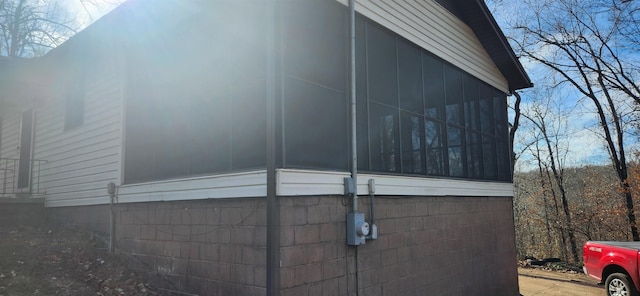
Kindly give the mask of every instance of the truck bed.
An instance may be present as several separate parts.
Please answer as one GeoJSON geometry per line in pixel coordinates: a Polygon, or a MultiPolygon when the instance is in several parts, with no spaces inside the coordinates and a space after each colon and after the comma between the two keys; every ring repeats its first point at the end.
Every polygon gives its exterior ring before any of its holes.
{"type": "Polygon", "coordinates": [[[640,251],[640,241],[632,242],[625,242],[605,241],[590,241],[593,243],[597,244],[606,245],[623,248],[629,249],[636,250],[640,251]]]}

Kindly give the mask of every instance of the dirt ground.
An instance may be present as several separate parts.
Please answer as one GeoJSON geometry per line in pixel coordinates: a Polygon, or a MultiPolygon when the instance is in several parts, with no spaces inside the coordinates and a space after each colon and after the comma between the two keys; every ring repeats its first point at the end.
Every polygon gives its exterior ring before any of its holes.
{"type": "Polygon", "coordinates": [[[126,268],[121,259],[116,256],[110,256],[105,248],[106,244],[102,239],[92,238],[89,234],[52,227],[17,226],[0,226],[0,296],[29,295],[92,295],[96,296],[127,295],[161,295],[146,282],[126,268]]]}
{"type": "Polygon", "coordinates": [[[582,296],[601,296],[605,295],[605,291],[603,287],[597,285],[597,281],[581,273],[572,273],[529,268],[518,268],[520,293],[524,296],[549,295],[582,296]]]}

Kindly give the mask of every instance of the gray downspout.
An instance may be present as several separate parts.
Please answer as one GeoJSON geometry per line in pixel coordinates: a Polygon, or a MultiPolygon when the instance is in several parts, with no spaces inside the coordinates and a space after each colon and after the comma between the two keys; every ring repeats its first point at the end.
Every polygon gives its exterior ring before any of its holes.
{"type": "Polygon", "coordinates": [[[278,16],[279,4],[279,0],[267,3],[267,17],[266,50],[267,54],[266,59],[266,119],[266,213],[267,234],[266,249],[266,296],[276,296],[280,294],[280,262],[279,255],[280,251],[279,204],[276,194],[276,128],[275,101],[277,94],[276,84],[277,84],[276,78],[277,70],[276,63],[278,60],[277,47],[279,20],[278,16]]]}
{"type": "Polygon", "coordinates": [[[358,209],[357,176],[357,152],[356,119],[356,51],[355,47],[356,45],[355,10],[355,0],[349,0],[350,17],[350,91],[351,119],[351,153],[352,157],[351,170],[351,177],[353,180],[354,185],[353,196],[352,211],[355,213],[358,209]]]}
{"type": "Polygon", "coordinates": [[[114,254],[115,226],[115,219],[114,204],[116,197],[117,187],[114,182],[109,182],[107,185],[107,191],[109,195],[110,199],[109,210],[110,213],[109,218],[109,232],[108,253],[110,254],[114,254]]]}

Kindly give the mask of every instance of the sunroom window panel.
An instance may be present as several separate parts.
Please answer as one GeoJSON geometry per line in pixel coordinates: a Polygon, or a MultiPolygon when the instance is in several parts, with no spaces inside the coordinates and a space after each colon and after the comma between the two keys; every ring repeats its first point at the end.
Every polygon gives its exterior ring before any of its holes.
{"type": "Polygon", "coordinates": [[[511,171],[510,160],[511,156],[510,152],[510,148],[507,141],[499,140],[497,143],[497,161],[498,175],[498,179],[504,181],[511,181],[511,171]]]}
{"type": "Polygon", "coordinates": [[[348,169],[347,106],[345,94],[313,83],[295,78],[289,77],[285,84],[284,122],[285,128],[285,166],[292,167],[342,169],[348,169]]]}
{"type": "Polygon", "coordinates": [[[508,134],[507,118],[506,101],[505,95],[501,93],[496,90],[493,95],[493,108],[495,124],[495,136],[501,139],[506,139],[508,134]]]}
{"type": "Polygon", "coordinates": [[[490,88],[484,84],[479,87],[479,103],[480,117],[481,129],[482,133],[487,134],[494,134],[494,124],[493,104],[493,100],[490,88]]]}
{"type": "Polygon", "coordinates": [[[398,58],[399,80],[399,86],[400,108],[404,110],[420,113],[423,109],[422,81],[421,56],[421,52],[416,46],[411,44],[407,41],[399,39],[398,42],[398,58]]]}
{"type": "Polygon", "coordinates": [[[407,173],[420,174],[424,173],[424,161],[423,154],[424,156],[423,144],[424,146],[423,135],[424,135],[422,126],[424,119],[422,116],[402,111],[401,116],[402,144],[402,172],[407,173]]]}
{"type": "Polygon", "coordinates": [[[464,155],[463,142],[464,133],[462,129],[449,126],[447,129],[448,151],[449,175],[453,177],[464,177],[464,165],[465,159],[464,155]]]}
{"type": "Polygon", "coordinates": [[[483,141],[483,159],[484,175],[485,179],[492,180],[497,180],[498,175],[498,171],[496,153],[496,142],[494,137],[490,136],[482,135],[483,141]]]}
{"type": "Polygon", "coordinates": [[[436,58],[423,52],[422,57],[423,82],[425,107],[424,114],[428,118],[444,120],[444,105],[445,93],[444,88],[443,63],[436,58]]]}
{"type": "Polygon", "coordinates": [[[158,98],[156,112],[156,127],[159,128],[159,136],[156,149],[155,169],[155,177],[158,179],[166,179],[188,175],[188,165],[189,153],[184,147],[184,143],[189,143],[188,128],[188,106],[185,102],[181,100],[177,93],[170,91],[170,87],[157,89],[160,91],[164,91],[163,94],[155,93],[158,98]]]}
{"type": "Polygon", "coordinates": [[[286,5],[287,9],[284,30],[286,35],[284,48],[286,52],[284,56],[288,73],[306,80],[315,82],[337,90],[345,90],[346,60],[345,49],[346,45],[345,30],[345,17],[339,3],[333,3],[329,1],[290,1],[286,5]]]}
{"type": "Polygon", "coordinates": [[[396,37],[387,30],[375,25],[368,24],[367,29],[367,51],[368,55],[367,59],[368,63],[369,91],[369,98],[374,101],[391,106],[398,107],[398,84],[397,65],[396,42],[396,37]]]}
{"type": "Polygon", "coordinates": [[[446,91],[446,113],[447,123],[457,125],[463,125],[462,115],[463,109],[462,74],[461,71],[452,67],[452,66],[447,65],[444,67],[446,91]]]}
{"type": "Polygon", "coordinates": [[[142,100],[132,99],[127,101],[127,114],[129,114],[126,122],[125,161],[125,172],[124,176],[127,183],[145,181],[153,179],[154,150],[156,137],[151,126],[152,118],[147,112],[142,112],[149,106],[142,100]]]}
{"type": "Polygon", "coordinates": [[[386,172],[400,172],[400,163],[399,142],[400,144],[399,129],[398,110],[380,104],[370,103],[370,144],[371,162],[372,170],[386,172]]]}
{"type": "Polygon", "coordinates": [[[469,75],[464,75],[464,103],[465,125],[467,129],[474,130],[479,130],[479,124],[478,119],[479,115],[478,104],[478,81],[474,78],[469,75]]]}
{"type": "Polygon", "coordinates": [[[129,96],[126,101],[126,106],[127,118],[125,128],[125,133],[126,137],[125,144],[125,160],[124,175],[125,183],[139,182],[143,181],[152,180],[154,176],[154,158],[157,135],[154,127],[155,119],[153,110],[156,106],[151,99],[151,96],[144,90],[152,85],[140,77],[141,73],[129,68],[129,76],[132,78],[129,84],[129,96]]]}
{"type": "Polygon", "coordinates": [[[236,86],[232,92],[232,116],[231,120],[232,124],[232,170],[254,168],[260,168],[266,165],[266,115],[266,85],[265,81],[258,81],[246,88],[236,86]]]}
{"type": "Polygon", "coordinates": [[[229,92],[213,91],[208,93],[204,92],[197,94],[193,94],[190,100],[190,109],[188,120],[190,124],[189,129],[185,134],[189,136],[187,148],[182,150],[189,151],[189,175],[196,175],[226,171],[230,170],[231,162],[231,132],[230,128],[231,113],[229,92]]]}
{"type": "Polygon", "coordinates": [[[368,111],[367,74],[366,51],[366,41],[365,36],[366,24],[363,18],[356,18],[356,77],[357,115],[356,117],[358,134],[357,132],[358,168],[362,170],[370,170],[369,159],[369,138],[368,111]]]}
{"type": "Polygon", "coordinates": [[[357,130],[359,131],[357,134],[358,168],[362,170],[370,170],[369,159],[370,159],[369,154],[370,145],[369,142],[369,135],[368,131],[370,130],[368,123],[368,106],[367,102],[365,98],[358,97],[356,104],[357,108],[357,114],[356,118],[357,122],[357,130]]]}
{"type": "Polygon", "coordinates": [[[482,178],[482,172],[483,174],[482,165],[482,147],[481,136],[478,132],[467,131],[466,136],[467,165],[468,177],[474,179],[478,179],[482,178]]]}
{"type": "Polygon", "coordinates": [[[445,170],[444,151],[445,153],[444,136],[444,125],[440,122],[432,120],[425,120],[425,136],[426,158],[426,169],[428,175],[444,175],[445,170]]]}

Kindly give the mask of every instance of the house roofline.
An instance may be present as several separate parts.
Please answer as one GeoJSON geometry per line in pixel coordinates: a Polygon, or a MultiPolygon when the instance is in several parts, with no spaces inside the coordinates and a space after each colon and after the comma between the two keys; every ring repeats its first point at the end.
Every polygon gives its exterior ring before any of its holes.
{"type": "Polygon", "coordinates": [[[509,85],[509,91],[512,92],[521,89],[533,87],[533,83],[512,48],[503,32],[483,0],[465,1],[467,0],[435,0],[442,6],[464,22],[470,27],[500,71],[508,81],[509,85]]]}
{"type": "MultiPolygon", "coordinates": [[[[463,0],[435,0],[442,6],[464,22],[470,27],[479,40],[498,69],[508,81],[508,90],[511,92],[521,89],[533,87],[533,83],[512,48],[503,32],[483,0],[475,0],[471,1],[463,0]]],[[[118,18],[121,18],[137,6],[144,5],[144,1],[126,1],[114,9],[83,30],[74,35],[61,45],[53,49],[42,58],[47,59],[53,59],[78,41],[75,40],[86,38],[84,36],[109,22],[118,23],[118,18]]]]}

